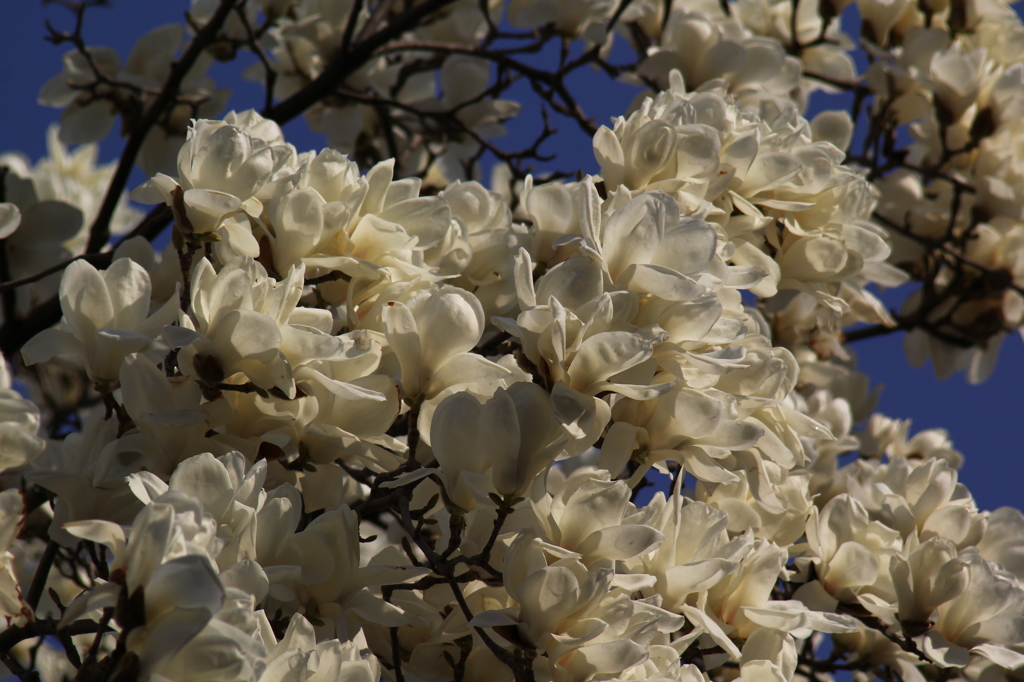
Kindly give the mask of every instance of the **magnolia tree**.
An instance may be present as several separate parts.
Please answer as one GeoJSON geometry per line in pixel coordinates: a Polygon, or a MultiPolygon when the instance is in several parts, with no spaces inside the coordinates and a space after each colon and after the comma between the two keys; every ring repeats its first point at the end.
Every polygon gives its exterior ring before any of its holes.
{"type": "Polygon", "coordinates": [[[62,70],[41,87],[40,102],[64,109],[44,160],[2,155],[0,383],[0,661],[21,680],[414,682],[763,681],[854,679],[1024,681],[1024,515],[1011,508],[982,512],[956,475],[962,459],[941,430],[910,434],[906,423],[875,412],[868,378],[856,370],[848,342],[902,331],[910,360],[980,381],[994,368],[1001,339],[1024,325],[1024,26],[1003,0],[856,0],[860,27],[841,26],[846,0],[194,0],[180,24],[153,28],[126,57],[85,41],[92,2],[67,2],[69,30],[51,29],[50,40],[66,48],[62,70]],[[578,71],[636,86],[637,98],[606,126],[591,120],[570,86],[578,71]],[[585,130],[601,173],[590,177],[568,167],[532,175],[558,123],[585,130]],[[266,93],[262,111],[235,111],[206,69],[241,56],[266,93]],[[302,115],[328,142],[322,151],[300,151],[286,141],[279,125],[302,115]],[[97,166],[95,145],[117,123],[125,139],[119,162],[97,166]],[[501,141],[504,121],[532,109],[536,137],[501,141]],[[804,118],[808,103],[845,90],[853,105],[804,118]],[[876,293],[908,284],[900,309],[888,310],[876,293]],[[535,93],[525,104],[507,98],[517,83],[535,93]],[[150,179],[130,188],[134,166],[150,179]],[[150,243],[170,227],[166,249],[150,243]]]}

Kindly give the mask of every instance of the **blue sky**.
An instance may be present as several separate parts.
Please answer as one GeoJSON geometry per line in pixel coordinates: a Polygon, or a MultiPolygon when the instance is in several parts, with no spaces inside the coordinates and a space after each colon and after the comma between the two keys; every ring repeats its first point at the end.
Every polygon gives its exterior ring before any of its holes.
{"type": "MultiPolygon", "coordinates": [[[[891,417],[912,418],[914,430],[938,427],[947,429],[967,460],[961,474],[982,509],[1024,505],[1024,345],[1018,335],[1007,338],[995,373],[984,385],[968,386],[960,375],[942,382],[935,379],[930,367],[915,370],[906,363],[899,334],[856,343],[861,367],[874,381],[884,383],[879,409],[891,417]]],[[[70,48],[46,43],[44,21],[48,17],[59,30],[71,29],[71,13],[62,7],[33,0],[0,0],[0,87],[5,96],[0,101],[0,151],[19,150],[34,160],[45,153],[45,128],[58,118],[59,111],[35,104],[40,84],[61,70],[60,56],[70,48]]],[[[87,12],[84,33],[88,44],[116,47],[124,58],[139,35],[160,24],[180,21],[189,3],[185,0],[150,2],[113,0],[111,8],[94,8],[87,12]]],[[[601,124],[627,107],[632,91],[593,74],[581,74],[577,81],[582,107],[601,124]]],[[[258,108],[262,97],[261,87],[241,81],[239,65],[216,65],[211,73],[220,85],[233,88],[232,109],[258,108]]],[[[588,139],[565,122],[562,126],[566,139],[554,149],[566,160],[559,167],[579,167],[588,172],[596,172],[588,139]]],[[[287,138],[302,150],[323,146],[323,138],[308,131],[299,119],[285,127],[287,138]]],[[[112,139],[101,145],[101,159],[114,160],[120,151],[120,140],[112,139]]],[[[523,125],[510,126],[511,135],[522,135],[523,125]]],[[[144,179],[136,172],[132,186],[144,179]]]]}

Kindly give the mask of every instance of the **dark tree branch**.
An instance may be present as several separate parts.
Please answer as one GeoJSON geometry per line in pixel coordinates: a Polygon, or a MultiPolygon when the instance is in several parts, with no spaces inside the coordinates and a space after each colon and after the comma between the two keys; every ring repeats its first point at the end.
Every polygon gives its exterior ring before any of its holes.
{"type": "Polygon", "coordinates": [[[332,95],[345,79],[365,64],[385,44],[419,25],[429,16],[455,2],[455,0],[427,0],[396,18],[382,29],[355,44],[350,51],[338,54],[319,76],[289,98],[262,112],[264,116],[280,124],[284,124],[298,116],[318,102],[332,95]]]}
{"type": "Polygon", "coordinates": [[[47,544],[45,549],[41,557],[25,600],[26,605],[34,612],[38,606],[43,591],[49,576],[50,570],[59,549],[59,545],[55,540],[50,540],[47,544]]]}

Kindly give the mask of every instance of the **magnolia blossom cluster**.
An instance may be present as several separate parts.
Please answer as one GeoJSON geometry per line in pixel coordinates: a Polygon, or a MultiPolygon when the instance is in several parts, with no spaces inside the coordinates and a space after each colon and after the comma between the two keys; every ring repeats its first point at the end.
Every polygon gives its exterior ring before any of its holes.
{"type": "Polygon", "coordinates": [[[874,107],[898,126],[906,126],[913,139],[899,168],[877,183],[881,193],[881,211],[895,237],[892,261],[912,270],[929,257],[927,246],[936,239],[952,243],[954,251],[973,263],[963,273],[947,265],[933,270],[934,294],[911,296],[904,307],[923,309],[932,332],[919,329],[907,335],[907,353],[918,365],[931,358],[940,377],[965,369],[970,381],[982,381],[992,371],[1003,337],[1024,324],[1024,301],[1020,290],[1024,277],[1020,245],[1024,232],[1020,159],[1024,103],[1024,27],[1018,14],[1000,2],[974,2],[961,9],[954,3],[936,9],[936,14],[928,17],[909,3],[890,19],[872,18],[880,44],[897,43],[866,71],[866,84],[875,95],[874,107]]]}
{"type": "MultiPolygon", "coordinates": [[[[47,132],[48,156],[33,165],[24,155],[14,152],[0,154],[0,168],[4,169],[2,199],[0,206],[0,239],[4,239],[7,256],[8,278],[15,279],[32,276],[56,263],[85,252],[90,227],[96,217],[115,169],[115,164],[96,165],[99,150],[96,144],[85,144],[71,152],[60,140],[59,127],[53,126],[47,132]]],[[[60,279],[59,273],[17,290],[17,310],[27,312],[34,305],[56,293],[60,279]]],[[[122,197],[118,202],[111,223],[111,234],[124,235],[138,219],[141,214],[122,197]]]]}
{"type": "Polygon", "coordinates": [[[894,323],[884,305],[865,286],[871,284],[892,287],[905,283],[907,275],[887,262],[891,250],[884,231],[870,220],[878,195],[862,173],[842,164],[852,125],[845,112],[824,112],[809,123],[791,106],[781,109],[766,103],[757,114],[739,107],[722,86],[706,87],[695,93],[686,93],[678,72],[673,72],[673,87],[644,102],[636,112],[615,122],[614,131],[603,126],[595,136],[594,149],[606,186],[636,192],[664,191],[673,195],[685,212],[708,219],[725,247],[722,255],[734,265],[765,273],[758,281],[750,281],[747,287],[773,310],[791,303],[814,315],[818,327],[834,331],[857,322],[894,323]],[[799,293],[797,303],[785,300],[799,293]],[[776,298],[780,291],[790,294],[776,298]]]}
{"type": "MultiPolygon", "coordinates": [[[[526,181],[517,208],[476,182],[455,182],[433,195],[383,161],[364,172],[338,151],[297,152],[274,123],[250,111],[192,123],[171,174],[158,173],[132,193],[137,202],[169,205],[175,218],[173,243],[158,253],[143,239],[125,240],[102,271],[82,259],[68,265],[59,283],[61,322],[24,345],[22,359],[48,379],[28,391],[61,396],[52,386],[83,371],[97,397],[74,432],[41,434],[39,408],[8,387],[0,404],[3,470],[0,605],[11,629],[49,618],[64,650],[48,639],[35,654],[45,678],[58,680],[102,662],[111,679],[168,680],[670,680],[811,678],[822,633],[832,636],[834,661],[865,672],[886,668],[904,679],[1015,679],[1024,667],[1024,516],[1009,508],[983,513],[956,477],[961,457],[941,431],[909,435],[908,425],[874,413],[866,381],[823,334],[846,320],[885,321],[886,313],[864,286],[894,279],[886,234],[868,220],[876,197],[863,175],[843,165],[833,126],[804,120],[794,108],[744,109],[722,84],[689,93],[674,75],[671,88],[594,137],[601,174],[571,183],[526,181]],[[45,594],[28,586],[38,566],[86,552],[98,557],[93,569],[44,574],[45,594]],[[651,478],[668,482],[645,505],[637,495],[651,478]],[[744,296],[762,297],[763,309],[746,306],[744,296]],[[789,315],[789,337],[772,331],[789,315]]],[[[29,638],[12,655],[28,656],[29,638]]]]}
{"type": "MultiPolygon", "coordinates": [[[[219,116],[231,94],[205,74],[213,60],[229,61],[245,50],[258,56],[245,75],[265,85],[267,112],[330,80],[339,81],[297,112],[336,149],[366,168],[391,157],[398,177],[418,176],[432,193],[475,176],[486,152],[510,162],[532,156],[555,129],[547,122],[532,148],[512,153],[493,144],[523,107],[507,95],[515,82],[526,80],[551,109],[592,133],[599,126],[586,117],[567,83],[587,63],[624,83],[641,89],[624,121],[614,129],[620,151],[602,130],[595,140],[601,172],[635,193],[673,177],[683,189],[683,211],[722,226],[719,236],[736,244],[735,266],[754,260],[771,275],[753,293],[765,298],[773,285],[787,292],[767,306],[777,327],[782,316],[823,355],[844,355],[842,329],[858,323],[907,329],[907,353],[915,366],[931,359],[940,378],[963,370],[974,383],[991,373],[1004,337],[1024,326],[1024,273],[1019,123],[1024,87],[1024,23],[1004,0],[805,0],[640,0],[621,2],[602,0],[434,0],[414,10],[386,3],[316,0],[190,0],[188,26],[164,25],[142,36],[124,60],[112,48],[76,46],[64,56],[63,70],[42,86],[39,102],[63,109],[61,138],[65,143],[98,141],[119,118],[129,132],[168,81],[177,82],[175,97],[147,131],[139,132],[137,163],[149,174],[172,174],[188,120],[219,116]],[[828,110],[803,123],[796,120],[813,94],[853,93],[851,112],[828,110]],[[174,70],[206,22],[221,26],[216,38],[182,74],[174,70]],[[909,278],[928,283],[890,311],[869,290],[899,286],[909,278]],[[522,56],[551,50],[561,43],[557,69],[545,70],[522,56]],[[871,56],[868,68],[860,75],[852,53],[860,46],[871,56]],[[846,32],[853,3],[860,19],[859,42],[846,32]],[[636,57],[622,64],[611,58],[617,41],[636,57]],[[693,95],[714,92],[729,102],[712,105],[693,95]],[[767,187],[758,174],[767,163],[778,186],[767,187]],[[641,160],[635,151],[656,148],[667,151],[641,160]],[[853,139],[857,125],[868,128],[866,139],[853,139]],[[696,101],[694,112],[676,102],[696,101]]],[[[0,207],[0,236],[13,229],[15,208],[0,207]]],[[[47,218],[47,225],[73,225],[71,215],[47,218]]],[[[74,228],[62,227],[64,245],[74,228]]]]}
{"type": "Polygon", "coordinates": [[[0,155],[0,255],[4,348],[18,346],[0,367],[0,663],[23,679],[107,681],[572,682],[818,682],[849,671],[859,680],[1020,682],[1024,677],[1024,515],[1012,508],[982,511],[956,474],[964,459],[941,429],[920,432],[875,411],[876,394],[845,342],[903,327],[910,358],[979,381],[991,371],[1002,338],[1024,323],[1024,25],[1002,0],[856,0],[869,68],[859,77],[840,20],[850,0],[633,0],[389,1],[192,0],[186,26],[162,26],[142,37],[123,63],[113,49],[85,47],[80,30],[50,37],[74,45],[39,101],[64,110],[43,161],[0,155]],[[492,142],[521,107],[503,95],[523,78],[549,108],[591,132],[596,175],[529,175],[515,162],[539,157],[550,123],[531,151],[504,155],[492,142]],[[567,77],[589,63],[645,92],[606,127],[587,120],[567,87],[567,77]],[[230,95],[206,76],[209,66],[247,50],[259,57],[246,74],[267,87],[265,110],[222,113],[230,95]],[[129,198],[155,208],[146,219],[120,195],[127,166],[97,166],[96,144],[119,118],[148,178],[129,198]],[[301,114],[329,143],[321,152],[296,150],[278,124],[301,114]],[[60,321],[19,345],[7,333],[51,301],[60,321]],[[853,108],[803,116],[811,94],[851,91],[853,108]],[[503,159],[491,189],[474,179],[485,149],[503,159]],[[920,280],[901,310],[889,310],[878,291],[920,280]],[[550,44],[561,50],[550,73],[527,59],[550,44]],[[149,243],[161,215],[174,223],[166,249],[149,243]],[[614,64],[616,41],[633,49],[635,63],[614,64]],[[94,240],[135,230],[104,252],[94,240]]]}
{"type": "MultiPolygon", "coordinates": [[[[400,158],[399,169],[403,176],[426,172],[430,181],[438,185],[466,176],[464,162],[479,155],[480,139],[505,135],[504,121],[517,115],[521,104],[489,95],[493,71],[488,61],[467,53],[487,35],[489,26],[500,20],[501,2],[460,0],[450,3],[444,13],[410,27],[390,50],[371,58],[346,78],[346,90],[334,101],[319,102],[305,113],[311,128],[324,134],[330,146],[349,155],[359,151],[377,158],[400,158]],[[432,43],[443,44],[449,53],[436,63],[428,46],[432,43]],[[382,115],[382,106],[393,104],[392,114],[382,115]],[[445,130],[442,141],[434,139],[439,128],[445,130]],[[450,117],[454,129],[439,123],[450,117]]],[[[294,3],[288,12],[276,12],[271,1],[249,2],[247,7],[254,20],[259,9],[275,20],[263,38],[263,48],[272,58],[272,64],[255,64],[246,75],[255,80],[265,80],[269,68],[275,75],[273,94],[283,100],[323,74],[339,49],[352,45],[383,19],[358,0],[306,0],[294,3]]],[[[193,6],[215,4],[193,0],[193,6]]],[[[235,32],[243,36],[243,26],[235,26],[235,32]]]]}
{"type": "MultiPolygon", "coordinates": [[[[174,61],[185,44],[186,30],[183,24],[166,24],[141,35],[123,62],[115,49],[107,47],[77,47],[64,54],[63,70],[44,83],[37,98],[40,104],[61,109],[60,142],[70,145],[97,142],[107,137],[119,117],[137,117],[142,108],[150,104],[172,71],[174,61]]],[[[198,116],[216,116],[222,112],[231,94],[229,89],[218,89],[206,72],[214,61],[214,55],[205,52],[182,79],[182,86],[173,110],[146,135],[140,150],[138,163],[149,175],[165,168],[173,160],[191,118],[198,116]]]]}

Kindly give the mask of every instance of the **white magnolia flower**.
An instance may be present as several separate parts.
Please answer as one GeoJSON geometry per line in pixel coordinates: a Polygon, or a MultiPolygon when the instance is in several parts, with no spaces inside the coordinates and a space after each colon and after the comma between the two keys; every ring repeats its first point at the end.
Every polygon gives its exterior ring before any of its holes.
{"type": "Polygon", "coordinates": [[[377,682],[381,676],[381,667],[376,657],[367,652],[366,639],[362,632],[351,640],[344,642],[334,639],[319,642],[312,626],[301,614],[294,613],[281,640],[269,646],[266,669],[259,678],[261,682],[366,682],[377,682]]]}
{"type": "Polygon", "coordinates": [[[656,527],[644,522],[646,514],[641,514],[629,501],[630,489],[624,481],[611,480],[607,470],[589,471],[581,469],[569,477],[555,495],[544,497],[533,503],[534,512],[548,542],[578,555],[580,561],[591,570],[600,565],[612,565],[618,561],[628,560],[655,550],[666,538],[656,527]]]}
{"type": "Polygon", "coordinates": [[[22,466],[30,461],[43,450],[45,443],[38,435],[40,424],[40,416],[38,407],[12,388],[10,367],[5,358],[0,357],[0,472],[22,466]]]}
{"type": "Polygon", "coordinates": [[[457,392],[442,400],[434,410],[431,428],[431,447],[440,467],[440,473],[449,496],[464,509],[473,509],[479,504],[487,504],[488,495],[494,493],[509,499],[522,495],[533,483],[536,476],[550,465],[563,451],[569,436],[554,416],[550,395],[534,383],[516,382],[506,388],[500,388],[482,405],[475,396],[467,392],[457,392]]]}
{"type": "Polygon", "coordinates": [[[249,226],[249,218],[258,218],[263,211],[263,205],[257,195],[274,173],[291,161],[295,150],[284,144],[278,144],[280,129],[251,112],[234,117],[238,125],[221,121],[196,120],[190,128],[177,160],[178,179],[159,173],[134,191],[132,197],[144,203],[165,203],[175,210],[179,229],[185,234],[204,235],[220,231],[236,251],[254,257],[259,255],[259,248],[249,226]]]}
{"type": "Polygon", "coordinates": [[[246,598],[239,591],[225,587],[213,563],[220,547],[214,519],[203,511],[202,502],[181,493],[167,492],[142,509],[136,518],[127,541],[120,525],[101,520],[77,521],[64,527],[75,536],[105,545],[114,554],[110,568],[112,582],[101,582],[78,597],[63,614],[64,622],[70,622],[99,608],[113,607],[117,603],[130,610],[122,621],[128,630],[127,649],[137,656],[143,675],[158,671],[164,665],[174,665],[177,654],[190,646],[202,647],[205,639],[218,630],[233,630],[235,626],[213,624],[219,612],[233,600],[246,598]]]}
{"type": "Polygon", "coordinates": [[[318,619],[332,636],[353,636],[363,622],[395,627],[407,623],[409,618],[400,607],[384,601],[380,596],[378,586],[402,582],[423,575],[424,570],[402,564],[386,563],[397,556],[390,553],[376,565],[360,565],[358,521],[355,512],[345,506],[320,515],[301,531],[296,532],[301,512],[301,493],[286,483],[270,492],[256,516],[255,559],[270,579],[268,604],[287,613],[303,612],[318,619]]]}
{"type": "Polygon", "coordinates": [[[898,617],[904,628],[927,627],[934,625],[934,616],[938,607],[959,595],[967,587],[970,576],[966,562],[960,558],[954,544],[942,538],[932,538],[922,543],[909,542],[903,554],[894,558],[889,569],[898,600],[898,617]]]}
{"type": "Polygon", "coordinates": [[[1021,615],[1024,604],[1024,591],[1013,575],[976,555],[968,553],[961,556],[966,568],[967,579],[964,588],[953,598],[938,606],[938,617],[934,627],[917,639],[927,656],[942,667],[966,666],[972,654],[981,656],[1002,667],[1014,670],[1024,667],[1024,655],[1010,647],[1024,642],[1024,619],[1021,615]]]}
{"type": "Polygon", "coordinates": [[[218,525],[218,536],[226,542],[217,555],[217,565],[224,571],[239,562],[255,558],[256,513],[263,503],[267,464],[262,460],[250,467],[240,452],[230,452],[216,459],[210,452],[188,458],[179,464],[167,482],[146,470],[127,477],[133,493],[146,505],[169,491],[176,491],[199,500],[218,525]]]}
{"type": "MultiPolygon", "coordinates": [[[[874,595],[889,603],[892,599],[892,590],[886,568],[891,558],[900,551],[902,543],[898,532],[877,521],[871,521],[865,507],[848,495],[839,495],[828,502],[820,512],[812,507],[807,526],[807,537],[820,585],[838,602],[850,603],[862,595],[874,595]]],[[[814,590],[818,586],[809,584],[801,590],[814,590]]]]}
{"type": "Polygon", "coordinates": [[[12,566],[13,555],[9,550],[24,522],[25,504],[21,493],[13,488],[0,492],[0,543],[0,613],[8,620],[21,617],[25,608],[19,583],[12,566]]]}
{"type": "Polygon", "coordinates": [[[604,224],[585,224],[587,246],[596,252],[612,282],[638,294],[649,294],[662,299],[674,301],[691,301],[707,290],[693,278],[707,268],[716,254],[717,234],[705,221],[680,216],[679,206],[671,197],[659,191],[640,195],[612,213],[604,224]]]}
{"type": "Polygon", "coordinates": [[[735,471],[739,480],[728,483],[697,482],[693,497],[728,512],[728,528],[731,533],[738,534],[750,528],[756,537],[766,539],[780,545],[789,545],[797,541],[803,534],[807,519],[813,504],[809,488],[811,476],[799,471],[786,472],[785,468],[771,461],[762,460],[758,470],[750,469],[735,471]],[[764,487],[771,491],[765,494],[764,487]]]}
{"type": "Polygon", "coordinates": [[[691,596],[706,591],[739,567],[740,562],[753,547],[753,537],[749,534],[743,534],[731,540],[727,531],[729,515],[702,502],[685,503],[683,496],[677,490],[667,499],[659,492],[641,513],[650,519],[649,523],[665,535],[665,542],[655,550],[642,557],[642,568],[657,579],[656,585],[647,589],[661,595],[663,607],[674,612],[680,612],[691,596]]]}
{"type": "Polygon", "coordinates": [[[648,401],[620,400],[613,410],[614,423],[602,449],[602,464],[612,471],[619,471],[632,456],[642,465],[633,476],[634,483],[658,462],[677,461],[690,473],[702,480],[727,483],[738,479],[730,470],[727,459],[733,450],[743,450],[756,444],[765,434],[764,427],[753,421],[741,419],[734,396],[712,389],[698,391],[687,388],[675,388],[663,396],[648,401]]]}
{"type": "Polygon", "coordinates": [[[889,32],[902,13],[907,10],[910,4],[905,0],[857,0],[857,7],[865,21],[872,31],[870,38],[879,45],[886,45],[889,32]]]}
{"type": "Polygon", "coordinates": [[[566,679],[583,680],[594,674],[614,675],[645,661],[648,650],[640,643],[649,641],[657,632],[678,629],[683,619],[652,605],[632,600],[624,592],[613,588],[613,571],[606,566],[590,572],[578,560],[566,559],[549,566],[544,558],[543,542],[529,534],[522,534],[515,540],[506,558],[503,582],[509,595],[519,606],[504,612],[497,611],[485,612],[470,623],[484,625],[515,625],[522,640],[546,652],[552,668],[562,668],[566,679]]]}
{"type": "Polygon", "coordinates": [[[863,461],[850,467],[847,487],[852,495],[868,509],[869,513],[905,537],[915,532],[922,541],[935,535],[952,540],[959,548],[975,544],[981,537],[985,521],[978,513],[973,499],[963,484],[958,482],[957,472],[942,459],[932,458],[912,467],[910,459],[897,457],[884,464],[877,462],[863,461]]]}
{"type": "Polygon", "coordinates": [[[86,261],[76,261],[67,267],[61,280],[60,301],[63,314],[60,328],[47,330],[34,337],[23,349],[23,356],[27,364],[43,362],[57,356],[72,356],[83,364],[90,378],[96,383],[111,383],[117,380],[121,365],[127,356],[144,348],[177,316],[177,302],[173,297],[152,311],[151,284],[147,271],[128,258],[120,258],[102,273],[86,261]]]}
{"type": "Polygon", "coordinates": [[[496,378],[508,373],[506,369],[470,352],[477,344],[484,330],[483,310],[478,300],[470,293],[458,288],[446,285],[429,291],[420,292],[407,301],[390,301],[381,309],[385,335],[400,364],[402,389],[405,397],[414,398],[421,396],[432,397],[450,386],[489,376],[496,378]]]}
{"type": "Polygon", "coordinates": [[[1019,582],[1024,576],[1024,564],[1021,560],[1024,555],[1024,515],[1020,511],[1010,507],[1002,507],[988,514],[983,538],[977,543],[979,554],[985,559],[999,563],[1007,570],[1016,575],[1019,582]]]}
{"type": "MultiPolygon", "coordinates": [[[[304,266],[292,268],[280,282],[269,278],[260,263],[244,257],[227,264],[218,273],[206,258],[198,259],[192,274],[191,316],[182,320],[183,326],[166,329],[171,346],[180,347],[178,363],[184,374],[208,385],[217,385],[240,373],[263,390],[275,390],[289,399],[296,397],[296,382],[318,382],[330,386],[331,390],[344,391],[341,383],[328,378],[318,367],[335,359],[341,359],[350,345],[330,334],[334,320],[328,311],[298,305],[304,283],[304,266]]],[[[351,388],[364,397],[384,402],[384,395],[351,388]]]]}
{"type": "Polygon", "coordinates": [[[789,104],[793,91],[799,87],[800,62],[795,56],[787,55],[782,41],[767,37],[753,36],[742,25],[740,20],[685,10],[681,7],[673,7],[661,30],[660,47],[650,49],[648,58],[638,69],[641,74],[654,78],[662,90],[668,87],[670,71],[678,68],[688,89],[695,90],[709,81],[724,79],[729,85],[729,89],[744,106],[752,106],[766,100],[789,104]]]}

